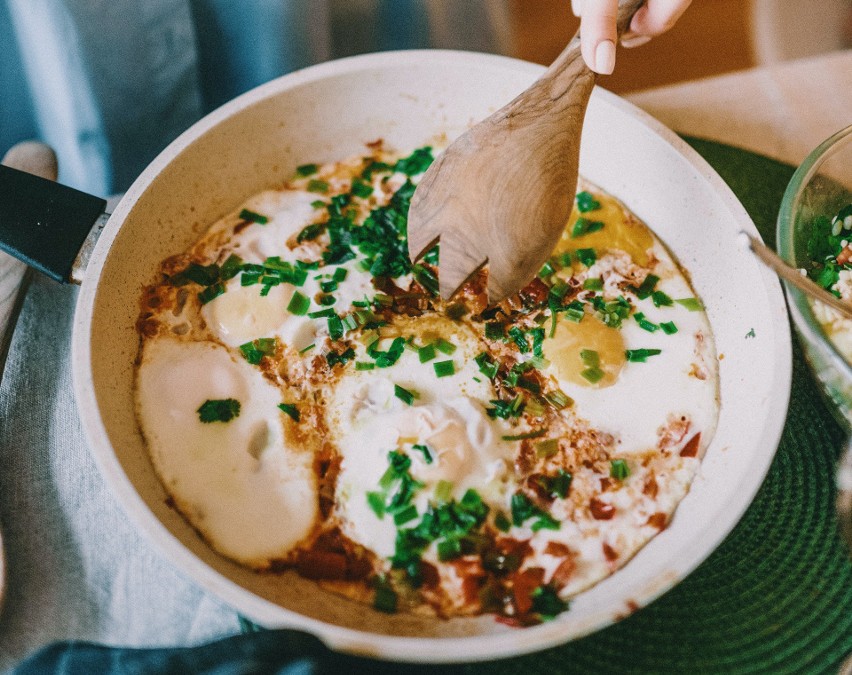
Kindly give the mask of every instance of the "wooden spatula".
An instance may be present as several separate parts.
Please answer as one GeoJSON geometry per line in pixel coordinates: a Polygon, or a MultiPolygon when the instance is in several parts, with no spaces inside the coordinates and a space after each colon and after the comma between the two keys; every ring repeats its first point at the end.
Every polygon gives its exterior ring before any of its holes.
{"type": "MultiPolygon", "coordinates": [[[[570,215],[577,183],[580,139],[584,116],[596,77],[581,58],[579,32],[540,79],[515,99],[454,141],[426,172],[413,197],[409,215],[409,256],[416,261],[440,240],[439,285],[441,296],[447,300],[475,273],[488,262],[488,290],[490,303],[496,303],[517,292],[533,279],[556,246],[570,215]]],[[[644,0],[620,0],[617,25],[619,37],[626,31],[635,12],[644,4],[644,0]]]]}

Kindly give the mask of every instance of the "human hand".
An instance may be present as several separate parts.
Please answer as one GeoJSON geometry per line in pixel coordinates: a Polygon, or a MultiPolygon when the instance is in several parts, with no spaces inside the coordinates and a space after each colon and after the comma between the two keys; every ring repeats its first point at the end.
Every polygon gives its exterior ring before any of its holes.
{"type": "MultiPolygon", "coordinates": [[[[581,18],[581,47],[584,60],[590,69],[600,74],[612,74],[615,63],[615,48],[617,40],[616,21],[618,9],[618,0],[571,0],[572,10],[575,15],[581,18]]],[[[627,33],[622,36],[621,44],[626,47],[636,47],[646,43],[653,37],[664,33],[674,25],[690,4],[692,0],[648,0],[644,6],[636,12],[627,33]]]]}

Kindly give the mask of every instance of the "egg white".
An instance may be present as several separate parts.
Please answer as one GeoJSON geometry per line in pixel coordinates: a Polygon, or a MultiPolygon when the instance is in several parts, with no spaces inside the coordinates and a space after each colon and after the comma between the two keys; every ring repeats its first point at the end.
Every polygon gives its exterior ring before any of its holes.
{"type": "Polygon", "coordinates": [[[284,431],[285,415],[277,409],[282,393],[244,360],[234,358],[225,348],[209,342],[185,342],[165,337],[144,342],[137,382],[137,414],[154,466],[167,490],[190,523],[221,553],[250,567],[267,567],[268,561],[285,557],[311,530],[317,514],[317,489],[312,454],[288,445],[284,431]],[[201,423],[197,410],[205,401],[233,398],[240,402],[240,414],[230,422],[201,423]]]}

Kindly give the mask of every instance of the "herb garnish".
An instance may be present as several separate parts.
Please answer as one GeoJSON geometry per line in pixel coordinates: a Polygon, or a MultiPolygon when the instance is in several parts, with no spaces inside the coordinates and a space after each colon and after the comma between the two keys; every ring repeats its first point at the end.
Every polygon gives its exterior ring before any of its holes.
{"type": "Polygon", "coordinates": [[[645,363],[648,357],[657,355],[661,353],[661,349],[636,349],[634,350],[626,350],[625,354],[628,361],[632,362],[645,363]]]}
{"type": "Polygon", "coordinates": [[[601,203],[597,201],[591,193],[587,191],[579,192],[576,197],[578,210],[581,214],[600,209],[601,203]]]}
{"type": "Polygon", "coordinates": [[[281,403],[278,406],[279,409],[290,417],[296,422],[300,422],[300,413],[296,406],[292,404],[281,403]]]}
{"type": "Polygon", "coordinates": [[[276,338],[260,338],[253,341],[243,344],[239,348],[246,360],[253,365],[258,365],[264,356],[271,356],[275,351],[277,343],[276,338]]]}
{"type": "Polygon", "coordinates": [[[604,228],[604,223],[600,221],[595,221],[589,220],[583,217],[579,217],[572,228],[571,237],[573,238],[577,238],[587,234],[593,233],[599,231],[604,228]]]}
{"type": "Polygon", "coordinates": [[[226,423],[239,416],[241,406],[240,402],[235,399],[230,398],[221,400],[207,400],[196,410],[202,423],[222,422],[226,423]]]}
{"type": "Polygon", "coordinates": [[[268,224],[268,217],[247,209],[243,209],[240,213],[239,216],[240,219],[245,221],[252,222],[262,225],[268,224]]]}

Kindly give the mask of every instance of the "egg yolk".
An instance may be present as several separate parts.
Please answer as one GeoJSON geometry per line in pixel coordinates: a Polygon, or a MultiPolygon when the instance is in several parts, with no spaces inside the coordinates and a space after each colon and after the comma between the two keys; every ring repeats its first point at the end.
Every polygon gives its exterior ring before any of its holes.
{"type": "Polygon", "coordinates": [[[648,250],[653,247],[653,237],[647,227],[638,220],[627,215],[619,203],[614,199],[605,195],[595,194],[595,198],[600,204],[600,208],[586,213],[580,213],[575,206],[573,210],[562,238],[557,246],[556,254],[586,248],[599,250],[616,249],[626,252],[638,264],[644,266],[648,264],[648,250]],[[603,222],[603,228],[597,231],[583,234],[575,238],[572,234],[577,220],[581,217],[589,221],[603,222]]]}
{"type": "Polygon", "coordinates": [[[594,316],[586,315],[579,323],[563,320],[558,323],[553,337],[546,339],[543,344],[544,354],[555,370],[558,378],[580,386],[600,388],[608,387],[615,383],[625,362],[625,346],[623,338],[619,330],[608,326],[594,316]],[[584,361],[583,350],[596,353],[597,368],[603,375],[590,376],[589,354],[584,361]]]}

